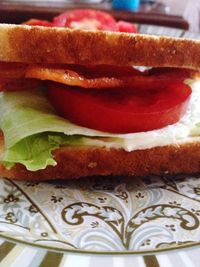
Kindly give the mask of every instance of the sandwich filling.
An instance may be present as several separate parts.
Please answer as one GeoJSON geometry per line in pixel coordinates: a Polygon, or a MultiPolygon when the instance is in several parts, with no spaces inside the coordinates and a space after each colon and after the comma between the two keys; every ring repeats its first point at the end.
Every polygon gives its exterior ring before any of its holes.
{"type": "MultiPolygon", "coordinates": [[[[11,168],[17,163],[23,164],[29,171],[35,171],[57,165],[52,152],[62,147],[82,146],[121,149],[130,152],[135,150],[148,149],[161,146],[176,145],[198,139],[200,135],[200,81],[198,81],[199,73],[190,69],[167,68],[154,68],[141,71],[130,66],[112,66],[106,65],[92,66],[29,64],[0,62],[0,69],[0,96],[0,127],[2,131],[4,140],[4,149],[1,160],[7,168],[11,168]]],[[[81,10],[71,13],[67,12],[57,17],[51,22],[46,21],[32,20],[25,23],[31,25],[66,27],[97,30],[136,32],[135,26],[124,22],[117,22],[111,17],[99,12],[81,10]]]]}
{"type": "Polygon", "coordinates": [[[192,93],[187,110],[183,117],[173,125],[169,125],[160,129],[136,133],[123,134],[109,133],[88,128],[75,124],[59,115],[47,98],[46,90],[42,88],[41,89],[27,90],[11,92],[9,91],[1,93],[0,98],[0,110],[1,114],[0,121],[0,126],[3,132],[5,144],[2,160],[7,168],[11,168],[16,163],[20,163],[26,166],[27,169],[33,171],[46,168],[48,166],[55,166],[56,163],[53,157],[53,151],[63,146],[92,146],[122,149],[129,151],[141,149],[147,149],[159,146],[164,146],[173,144],[177,145],[191,140],[200,134],[200,108],[199,104],[200,100],[200,81],[188,80],[187,82],[192,89],[192,93]]]}

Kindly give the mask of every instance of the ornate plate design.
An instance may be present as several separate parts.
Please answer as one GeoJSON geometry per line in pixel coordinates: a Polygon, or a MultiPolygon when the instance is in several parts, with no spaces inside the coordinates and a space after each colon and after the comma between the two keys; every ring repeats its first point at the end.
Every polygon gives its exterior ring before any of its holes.
{"type": "Polygon", "coordinates": [[[200,243],[200,177],[163,177],[151,176],[147,178],[102,178],[98,177],[77,181],[46,183],[18,182],[5,179],[0,180],[0,236],[12,243],[17,241],[21,246],[30,245],[32,250],[37,254],[39,249],[44,258],[45,250],[53,249],[55,254],[60,256],[60,252],[72,254],[76,252],[80,253],[109,255],[105,258],[110,259],[109,254],[116,255],[132,254],[136,257],[163,252],[168,253],[174,250],[181,251],[185,248],[198,247],[200,243]]]}
{"type": "MultiPolygon", "coordinates": [[[[4,179],[0,179],[0,266],[28,266],[32,267],[41,266],[55,267],[60,266],[101,266],[105,263],[109,266],[172,266],[175,261],[177,266],[198,266],[200,247],[200,176],[193,176],[163,177],[151,176],[144,178],[132,178],[110,177],[102,178],[98,177],[76,181],[46,183],[20,182],[4,179]]],[[[140,33],[155,34],[164,34],[182,37],[200,38],[200,36],[182,30],[153,26],[139,25],[140,33]]]]}

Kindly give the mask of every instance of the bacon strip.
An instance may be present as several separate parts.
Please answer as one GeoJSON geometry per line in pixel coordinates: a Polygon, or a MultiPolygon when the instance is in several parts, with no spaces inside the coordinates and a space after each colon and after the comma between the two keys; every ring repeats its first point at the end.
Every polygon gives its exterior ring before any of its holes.
{"type": "Polygon", "coordinates": [[[19,63],[14,63],[0,62],[0,79],[14,79],[23,78],[25,77],[25,73],[27,68],[27,64],[19,63]]]}
{"type": "Polygon", "coordinates": [[[119,88],[127,86],[127,78],[131,76],[132,77],[136,76],[141,76],[141,73],[131,67],[127,67],[123,68],[122,67],[104,66],[95,67],[71,66],[47,66],[36,65],[28,67],[26,73],[26,77],[39,79],[52,81],[72,86],[78,86],[84,88],[100,89],[115,88],[119,88]]]}
{"type": "Polygon", "coordinates": [[[33,66],[29,66],[26,73],[26,77],[47,80],[56,82],[61,83],[66,85],[75,86],[81,87],[87,89],[104,89],[113,88],[140,89],[144,90],[158,88],[162,89],[169,85],[171,81],[172,84],[176,81],[182,81],[187,78],[195,78],[195,76],[199,76],[200,74],[195,71],[187,69],[158,68],[143,72],[143,73],[131,67],[116,67],[112,66],[88,67],[86,68],[78,66],[72,67],[68,66],[64,67],[63,66],[59,67],[59,66],[52,67],[46,66],[37,65],[33,66]]]}
{"type": "Polygon", "coordinates": [[[26,78],[20,78],[18,79],[0,79],[0,91],[15,91],[31,89],[35,89],[41,86],[43,81],[34,79],[26,78]]]}
{"type": "Polygon", "coordinates": [[[145,90],[148,89],[153,89],[156,87],[162,89],[171,82],[181,81],[187,78],[200,78],[200,73],[193,70],[174,68],[155,68],[145,72],[141,72],[131,67],[126,67],[108,66],[104,65],[100,66],[89,66],[55,65],[30,65],[19,63],[8,63],[0,62],[0,91],[4,88],[8,88],[9,80],[13,85],[11,86],[13,89],[16,82],[16,86],[21,83],[25,83],[24,78],[53,81],[74,87],[78,86],[87,89],[105,89],[112,88],[141,89],[145,90]]]}

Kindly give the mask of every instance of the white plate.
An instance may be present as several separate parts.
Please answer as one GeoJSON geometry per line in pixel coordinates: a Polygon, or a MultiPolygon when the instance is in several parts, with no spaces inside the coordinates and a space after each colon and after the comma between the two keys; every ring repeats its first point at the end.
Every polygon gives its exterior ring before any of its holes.
{"type": "Polygon", "coordinates": [[[162,177],[152,176],[147,178],[93,178],[67,182],[47,183],[18,182],[5,179],[0,180],[0,226],[2,241],[1,250],[2,266],[9,266],[6,261],[16,262],[16,266],[24,266],[26,260],[28,266],[39,266],[34,264],[36,257],[39,265],[43,260],[43,266],[47,266],[50,258],[53,267],[57,266],[64,261],[76,263],[80,260],[86,264],[81,266],[91,266],[97,261],[96,266],[103,264],[109,264],[109,266],[127,266],[128,262],[133,260],[142,266],[152,266],[153,261],[158,266],[165,266],[166,260],[173,263],[174,259],[180,267],[186,260],[195,266],[200,251],[199,247],[200,241],[200,177],[162,177]]]}

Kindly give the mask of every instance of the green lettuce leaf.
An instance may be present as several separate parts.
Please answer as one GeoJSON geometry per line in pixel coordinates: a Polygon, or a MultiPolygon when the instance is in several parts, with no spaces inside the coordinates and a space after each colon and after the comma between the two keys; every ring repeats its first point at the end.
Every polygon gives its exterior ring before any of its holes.
{"type": "MultiPolygon", "coordinates": [[[[83,143],[81,136],[76,135],[77,130],[74,130],[74,125],[58,116],[41,89],[37,91],[5,92],[0,94],[0,127],[4,133],[5,147],[3,156],[1,160],[7,168],[11,168],[16,163],[20,163],[26,166],[27,169],[33,171],[46,168],[48,166],[55,166],[56,162],[53,158],[52,151],[64,145],[79,145],[83,143]]],[[[84,128],[79,131],[84,133],[84,128]]]]}
{"type": "Polygon", "coordinates": [[[199,136],[200,136],[200,123],[197,123],[194,127],[190,132],[190,135],[194,137],[199,136]]]}
{"type": "Polygon", "coordinates": [[[41,133],[24,138],[13,146],[6,150],[4,154],[3,161],[4,165],[9,169],[16,163],[20,163],[24,165],[28,170],[32,171],[36,171],[41,169],[45,169],[48,166],[54,166],[57,164],[55,160],[52,155],[52,151],[64,145],[73,145],[73,144],[77,145],[82,143],[81,137],[75,136],[71,136],[55,134],[45,133],[41,133]]]}

